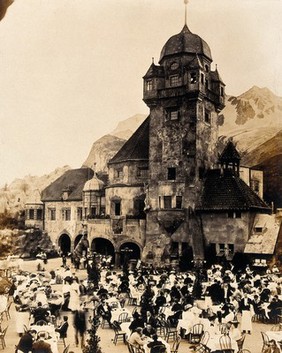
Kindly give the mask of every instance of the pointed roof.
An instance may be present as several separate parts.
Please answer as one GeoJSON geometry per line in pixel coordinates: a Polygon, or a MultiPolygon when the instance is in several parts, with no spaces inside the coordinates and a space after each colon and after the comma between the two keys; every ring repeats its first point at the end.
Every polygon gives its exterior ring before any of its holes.
{"type": "Polygon", "coordinates": [[[96,173],[94,171],[94,175],[93,178],[87,181],[84,186],[83,189],[84,193],[86,191],[99,191],[103,189],[105,184],[104,183],[103,181],[99,179],[96,173]]]}
{"type": "Polygon", "coordinates": [[[261,210],[265,212],[270,212],[271,210],[265,202],[241,179],[231,170],[224,170],[223,172],[218,169],[214,170],[209,170],[205,179],[203,191],[200,201],[196,208],[198,210],[204,211],[245,210],[261,210]]]}
{"type": "Polygon", "coordinates": [[[81,168],[79,169],[74,169],[66,171],[62,176],[57,179],[42,191],[42,198],[41,198],[43,202],[50,201],[62,201],[62,194],[66,189],[69,192],[67,201],[78,201],[82,200],[82,191],[86,181],[92,178],[94,173],[92,169],[88,168],[81,168]]]}
{"type": "Polygon", "coordinates": [[[187,25],[185,24],[181,32],[171,37],[166,43],[162,49],[159,62],[161,63],[164,57],[173,55],[178,54],[194,54],[198,53],[200,55],[205,55],[208,59],[212,61],[211,51],[208,45],[202,38],[197,35],[192,33],[189,29],[187,25]]]}
{"type": "Polygon", "coordinates": [[[160,77],[164,76],[164,68],[160,66],[158,66],[153,63],[152,63],[149,68],[147,72],[143,77],[143,78],[160,77]]]}
{"type": "Polygon", "coordinates": [[[221,76],[220,76],[218,71],[216,67],[216,70],[215,71],[211,71],[210,74],[211,79],[216,82],[220,82],[221,83],[225,86],[225,84],[222,79],[221,76]]]}
{"type": "Polygon", "coordinates": [[[145,120],[129,139],[121,148],[113,158],[108,163],[111,164],[128,161],[129,160],[148,160],[149,156],[149,127],[150,115],[145,120]]]}
{"type": "Polygon", "coordinates": [[[234,144],[232,141],[229,141],[223,151],[219,158],[219,161],[222,162],[236,161],[240,161],[241,157],[234,144]]]}

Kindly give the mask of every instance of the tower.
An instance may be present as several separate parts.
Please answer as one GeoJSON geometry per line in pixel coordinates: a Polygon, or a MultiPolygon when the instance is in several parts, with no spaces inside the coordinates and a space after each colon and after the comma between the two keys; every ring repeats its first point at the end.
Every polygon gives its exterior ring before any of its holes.
{"type": "Polygon", "coordinates": [[[217,70],[211,70],[212,58],[210,48],[206,42],[197,35],[192,33],[185,23],[181,32],[171,37],[164,46],[160,56],[159,65],[152,63],[144,77],[144,84],[143,99],[150,109],[149,148],[149,171],[148,198],[150,202],[150,208],[147,214],[147,244],[158,244],[159,252],[158,256],[166,252],[173,242],[188,243],[192,246],[195,254],[195,244],[200,236],[200,226],[191,225],[193,210],[200,196],[205,171],[216,166],[217,160],[218,114],[224,106],[224,84],[217,70]]]}

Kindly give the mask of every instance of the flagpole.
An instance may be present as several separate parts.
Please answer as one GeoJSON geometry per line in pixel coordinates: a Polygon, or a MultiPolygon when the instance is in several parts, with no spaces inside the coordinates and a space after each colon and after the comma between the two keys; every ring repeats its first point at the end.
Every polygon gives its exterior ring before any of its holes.
{"type": "Polygon", "coordinates": [[[184,0],[185,8],[185,25],[187,25],[187,5],[189,0],[184,0]]]}

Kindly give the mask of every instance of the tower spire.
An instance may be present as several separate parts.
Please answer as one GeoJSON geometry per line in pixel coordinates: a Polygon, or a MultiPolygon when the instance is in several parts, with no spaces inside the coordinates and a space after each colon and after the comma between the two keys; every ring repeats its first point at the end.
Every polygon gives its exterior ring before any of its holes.
{"type": "Polygon", "coordinates": [[[185,8],[185,25],[187,25],[187,5],[189,1],[190,0],[184,0],[185,8]]]}

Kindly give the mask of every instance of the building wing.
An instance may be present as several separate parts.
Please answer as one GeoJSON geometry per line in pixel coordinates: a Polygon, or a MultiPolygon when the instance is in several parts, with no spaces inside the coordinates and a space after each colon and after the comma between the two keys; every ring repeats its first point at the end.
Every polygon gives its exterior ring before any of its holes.
{"type": "Polygon", "coordinates": [[[82,192],[84,185],[88,180],[92,178],[94,173],[92,169],[88,168],[82,168],[70,170],[66,172],[60,177],[43,190],[42,195],[42,202],[51,201],[61,201],[63,193],[66,192],[67,194],[67,200],[70,201],[82,200],[82,192]]]}
{"type": "Polygon", "coordinates": [[[208,171],[204,184],[202,196],[199,203],[196,208],[197,210],[206,211],[240,210],[254,210],[271,211],[267,204],[240,178],[231,170],[226,170],[222,171],[217,169],[208,171]]]}

